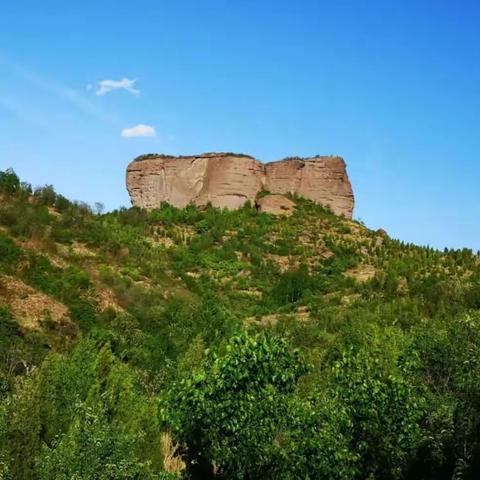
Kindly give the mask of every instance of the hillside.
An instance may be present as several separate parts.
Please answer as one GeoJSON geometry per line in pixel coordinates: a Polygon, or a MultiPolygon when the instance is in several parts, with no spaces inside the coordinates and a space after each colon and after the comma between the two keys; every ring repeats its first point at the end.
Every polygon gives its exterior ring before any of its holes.
{"type": "Polygon", "coordinates": [[[249,204],[235,211],[189,205],[181,210],[165,204],[151,211],[134,208],[105,213],[66,199],[49,186],[33,190],[11,171],[0,172],[0,479],[174,479],[178,478],[273,479],[431,479],[478,478],[480,458],[480,257],[467,249],[439,251],[396,241],[355,221],[340,217],[304,198],[290,197],[296,206],[291,216],[275,216],[259,212],[249,204]]]}

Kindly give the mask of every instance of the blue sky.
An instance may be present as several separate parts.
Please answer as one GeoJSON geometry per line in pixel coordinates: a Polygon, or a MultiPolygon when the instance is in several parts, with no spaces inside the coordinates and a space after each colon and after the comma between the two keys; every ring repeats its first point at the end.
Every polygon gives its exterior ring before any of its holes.
{"type": "MultiPolygon", "coordinates": [[[[264,162],[292,155],[338,154],[345,158],[356,196],[355,216],[373,228],[385,228],[393,237],[422,244],[480,249],[479,195],[480,161],[480,3],[472,1],[438,1],[208,0],[140,0],[132,1],[4,0],[0,15],[0,170],[12,166],[22,178],[36,185],[51,183],[68,198],[105,203],[108,209],[130,204],[124,185],[125,165],[138,154],[153,152],[188,154],[222,150],[249,153],[264,162]],[[154,128],[156,136],[122,136],[122,131],[141,125],[154,128]]],[[[129,134],[153,132],[142,127],[129,134]]]]}

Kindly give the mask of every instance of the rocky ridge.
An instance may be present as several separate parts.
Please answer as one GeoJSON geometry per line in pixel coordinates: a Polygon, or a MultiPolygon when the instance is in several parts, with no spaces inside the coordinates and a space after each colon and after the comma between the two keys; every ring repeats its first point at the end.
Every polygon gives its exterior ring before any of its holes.
{"type": "Polygon", "coordinates": [[[183,208],[190,203],[203,206],[209,203],[216,207],[234,209],[241,207],[247,200],[254,204],[259,191],[265,190],[275,194],[289,194],[302,196],[328,207],[336,214],[351,218],[354,205],[354,198],[344,160],[337,156],[319,156],[307,158],[294,157],[275,162],[264,164],[250,156],[230,153],[208,153],[200,155],[176,157],[172,156],[151,154],[138,157],[128,166],[126,181],[132,204],[136,206],[149,209],[159,207],[162,202],[167,202],[179,208],[183,208]]]}

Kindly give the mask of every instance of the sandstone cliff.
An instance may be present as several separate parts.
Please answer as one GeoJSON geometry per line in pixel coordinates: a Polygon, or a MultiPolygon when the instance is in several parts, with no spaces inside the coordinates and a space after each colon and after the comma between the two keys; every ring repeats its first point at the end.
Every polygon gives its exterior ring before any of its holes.
{"type": "Polygon", "coordinates": [[[191,202],[201,206],[209,203],[218,207],[233,209],[240,207],[249,199],[253,204],[258,193],[263,189],[279,194],[289,193],[305,197],[331,208],[334,213],[351,218],[354,205],[354,199],[344,160],[339,157],[329,156],[306,158],[290,158],[276,162],[264,164],[250,156],[225,153],[210,153],[200,155],[175,157],[163,155],[147,155],[136,158],[127,168],[127,186],[133,205],[145,208],[155,208],[165,201],[181,209],[191,202]]]}
{"type": "Polygon", "coordinates": [[[354,205],[354,198],[352,188],[347,174],[344,160],[339,157],[330,156],[326,157],[316,157],[304,159],[300,158],[292,158],[270,163],[265,165],[265,184],[264,188],[272,193],[290,193],[313,200],[325,206],[329,206],[334,213],[351,218],[354,205]]]}

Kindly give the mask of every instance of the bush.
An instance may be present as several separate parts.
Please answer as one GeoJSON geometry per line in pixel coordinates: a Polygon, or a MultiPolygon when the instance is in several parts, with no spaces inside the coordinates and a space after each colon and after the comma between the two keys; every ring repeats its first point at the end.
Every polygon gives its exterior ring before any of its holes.
{"type": "Polygon", "coordinates": [[[9,238],[5,236],[0,233],[0,270],[7,272],[12,271],[22,254],[22,250],[9,238]]]}
{"type": "Polygon", "coordinates": [[[285,305],[296,302],[303,298],[306,292],[313,284],[312,279],[309,274],[307,266],[303,265],[298,268],[298,269],[281,274],[280,278],[276,284],[272,289],[272,298],[276,301],[278,305],[285,305]]]}

